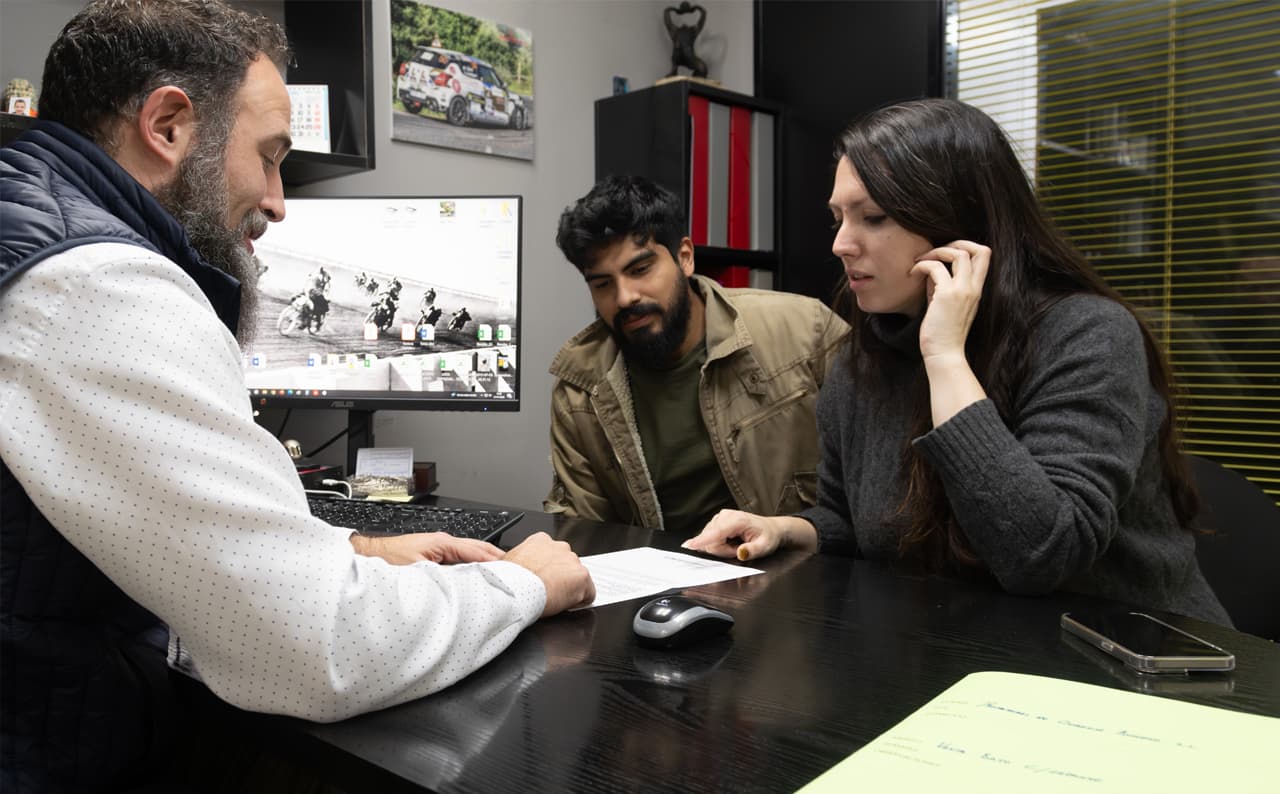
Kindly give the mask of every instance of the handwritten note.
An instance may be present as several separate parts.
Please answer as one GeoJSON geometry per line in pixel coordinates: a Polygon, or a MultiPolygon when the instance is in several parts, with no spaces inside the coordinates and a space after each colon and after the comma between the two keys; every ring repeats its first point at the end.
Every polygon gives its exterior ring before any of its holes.
{"type": "Polygon", "coordinates": [[[1103,792],[1229,790],[1233,792],[1272,791],[1280,771],[1280,719],[1241,713],[1058,679],[983,671],[966,677],[801,790],[807,794],[850,790],[967,791],[1103,792]]]}

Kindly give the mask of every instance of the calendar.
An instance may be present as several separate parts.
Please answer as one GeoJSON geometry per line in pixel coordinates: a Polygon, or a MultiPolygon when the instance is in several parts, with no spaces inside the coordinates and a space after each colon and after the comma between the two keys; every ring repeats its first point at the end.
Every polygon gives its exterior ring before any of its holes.
{"type": "Polygon", "coordinates": [[[293,141],[293,149],[325,153],[331,152],[329,117],[328,85],[292,84],[287,86],[292,107],[291,114],[290,131],[293,141]]]}

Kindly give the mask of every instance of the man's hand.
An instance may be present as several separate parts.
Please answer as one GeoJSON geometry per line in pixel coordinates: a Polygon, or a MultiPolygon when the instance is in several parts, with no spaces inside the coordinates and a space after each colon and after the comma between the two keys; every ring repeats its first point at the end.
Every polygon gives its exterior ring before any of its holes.
{"type": "Polygon", "coordinates": [[[492,561],[502,559],[503,553],[499,548],[489,543],[473,539],[457,538],[442,532],[416,533],[380,538],[376,538],[355,534],[351,536],[350,541],[358,554],[380,557],[392,564],[402,565],[425,561],[448,564],[492,561]]]}
{"type": "Polygon", "coordinates": [[[553,540],[543,531],[529,537],[505,555],[504,560],[523,566],[543,580],[547,595],[542,617],[548,617],[570,608],[590,604],[595,598],[595,588],[588,571],[566,542],[553,540]]]}

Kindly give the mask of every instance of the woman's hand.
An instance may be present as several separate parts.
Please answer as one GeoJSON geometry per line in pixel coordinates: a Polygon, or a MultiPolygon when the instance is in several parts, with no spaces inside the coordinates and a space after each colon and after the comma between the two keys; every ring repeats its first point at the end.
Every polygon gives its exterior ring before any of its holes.
{"type": "Polygon", "coordinates": [[[735,557],[742,561],[765,557],[782,547],[797,548],[812,551],[817,550],[817,533],[813,525],[805,519],[792,516],[764,517],[741,511],[725,509],[717,513],[698,535],[684,542],[682,547],[721,557],[735,557]]]}
{"type": "Polygon", "coordinates": [[[924,275],[927,279],[927,305],[920,332],[920,348],[926,363],[932,358],[964,358],[965,342],[978,308],[992,253],[987,246],[965,240],[958,240],[929,251],[918,258],[911,275],[924,275]]]}
{"type": "Polygon", "coordinates": [[[958,240],[929,251],[919,257],[911,272],[927,277],[927,305],[920,330],[920,348],[929,382],[933,425],[937,427],[971,404],[986,398],[986,394],[967,361],[965,344],[979,305],[992,254],[987,246],[965,240],[958,240]]]}
{"type": "Polygon", "coordinates": [[[350,541],[358,554],[380,557],[392,564],[403,565],[426,561],[447,564],[493,561],[503,558],[503,552],[497,547],[489,543],[473,539],[459,538],[440,532],[414,533],[383,538],[377,538],[356,534],[351,536],[350,541]]]}

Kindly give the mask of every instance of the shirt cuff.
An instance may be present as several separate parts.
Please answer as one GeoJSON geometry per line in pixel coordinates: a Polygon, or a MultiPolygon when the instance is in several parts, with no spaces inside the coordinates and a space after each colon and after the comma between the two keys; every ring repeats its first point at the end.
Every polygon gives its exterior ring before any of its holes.
{"type": "Polygon", "coordinates": [[[538,576],[522,566],[514,563],[499,560],[491,562],[478,563],[488,579],[511,594],[516,609],[519,613],[523,625],[527,627],[539,619],[545,607],[547,594],[544,584],[538,576]]]}

